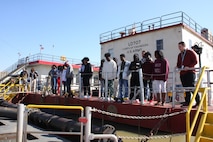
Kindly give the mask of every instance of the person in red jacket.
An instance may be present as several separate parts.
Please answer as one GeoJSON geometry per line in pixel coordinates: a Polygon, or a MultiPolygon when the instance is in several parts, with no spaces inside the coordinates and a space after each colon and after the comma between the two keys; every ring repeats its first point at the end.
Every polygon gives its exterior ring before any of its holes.
{"type": "MultiPolygon", "coordinates": [[[[186,69],[194,68],[195,66],[198,62],[196,55],[194,51],[190,50],[187,49],[184,42],[179,42],[178,46],[180,51],[179,56],[178,54],[177,64],[177,68],[181,69],[185,69],[183,70],[181,70],[180,75],[181,82],[183,87],[195,87],[195,80],[196,76],[195,74],[195,70],[188,70],[186,69]]],[[[188,91],[186,92],[185,103],[183,103],[183,106],[188,106],[190,102],[191,98],[191,93],[193,93],[192,91],[188,91]]],[[[200,98],[198,94],[196,96],[196,105],[193,106],[193,108],[194,108],[199,105],[200,101],[200,98]]]]}
{"type": "Polygon", "coordinates": [[[154,105],[160,105],[160,95],[162,95],[162,101],[161,105],[163,106],[165,102],[165,97],[167,92],[166,89],[166,84],[168,79],[169,69],[169,65],[168,61],[164,58],[163,52],[160,50],[156,50],[155,52],[155,56],[156,60],[154,61],[153,70],[153,91],[156,95],[157,93],[157,103],[154,105]]]}

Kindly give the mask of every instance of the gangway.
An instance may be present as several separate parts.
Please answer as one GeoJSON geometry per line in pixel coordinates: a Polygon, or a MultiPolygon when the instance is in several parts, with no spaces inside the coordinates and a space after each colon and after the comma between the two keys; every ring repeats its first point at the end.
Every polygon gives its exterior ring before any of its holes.
{"type": "Polygon", "coordinates": [[[5,84],[5,83],[9,81],[7,80],[10,80],[12,76],[16,75],[28,65],[26,62],[25,64],[17,65],[17,67],[13,70],[11,72],[7,73],[3,76],[0,78],[0,84],[5,84]]]}

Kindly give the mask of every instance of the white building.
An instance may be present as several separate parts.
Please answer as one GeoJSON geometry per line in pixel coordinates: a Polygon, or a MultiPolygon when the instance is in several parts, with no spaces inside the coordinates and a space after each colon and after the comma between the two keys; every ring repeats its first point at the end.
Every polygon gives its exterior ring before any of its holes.
{"type": "Polygon", "coordinates": [[[178,52],[179,54],[178,44],[180,41],[184,41],[189,49],[196,44],[203,47],[203,52],[201,56],[202,60],[202,66],[206,65],[211,67],[213,60],[213,47],[212,36],[205,27],[204,29],[192,19],[183,12],[178,12],[159,17],[151,20],[146,20],[142,22],[136,23],[132,25],[117,29],[100,35],[101,53],[101,58],[104,58],[104,54],[108,52],[112,54],[112,56],[118,58],[121,53],[125,54],[127,59],[131,61],[133,60],[133,54],[137,53],[141,56],[141,51],[146,50],[153,54],[156,49],[159,49],[163,50],[165,56],[169,61],[171,70],[176,66],[177,58],[178,52]]]}

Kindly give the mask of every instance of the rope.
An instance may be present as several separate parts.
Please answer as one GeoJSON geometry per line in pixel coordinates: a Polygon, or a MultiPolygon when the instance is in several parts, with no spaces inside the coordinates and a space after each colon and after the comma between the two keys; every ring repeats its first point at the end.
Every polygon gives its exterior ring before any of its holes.
{"type": "Polygon", "coordinates": [[[92,111],[95,112],[105,115],[111,116],[113,117],[117,117],[126,119],[141,120],[147,120],[156,119],[160,119],[174,116],[188,112],[186,111],[188,110],[183,110],[179,112],[176,112],[168,114],[152,116],[132,116],[120,114],[116,114],[111,112],[104,111],[99,109],[93,108],[92,111]]]}

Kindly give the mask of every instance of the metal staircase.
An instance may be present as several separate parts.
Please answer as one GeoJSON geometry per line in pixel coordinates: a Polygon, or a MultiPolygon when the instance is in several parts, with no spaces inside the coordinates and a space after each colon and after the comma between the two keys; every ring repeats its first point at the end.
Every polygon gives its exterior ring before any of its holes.
{"type": "Polygon", "coordinates": [[[10,101],[12,99],[18,94],[24,91],[24,86],[19,84],[19,82],[21,78],[19,77],[16,78],[12,80],[8,81],[9,82],[5,84],[0,87],[0,98],[6,100],[6,101],[10,101]]]}
{"type": "Polygon", "coordinates": [[[186,142],[191,142],[192,135],[195,128],[196,123],[198,123],[199,124],[196,133],[194,142],[213,142],[213,113],[208,112],[208,90],[211,88],[206,87],[202,88],[200,87],[202,84],[202,80],[206,71],[207,67],[203,67],[195,89],[193,96],[189,105],[188,110],[186,114],[186,142]],[[201,96],[201,98],[200,103],[195,113],[194,118],[191,118],[192,107],[193,103],[195,100],[196,94],[199,92],[201,96]],[[199,115],[201,115],[201,120],[198,119],[199,115]],[[199,122],[197,121],[199,120],[199,122]]]}
{"type": "Polygon", "coordinates": [[[26,63],[24,64],[19,65],[17,64],[16,68],[12,69],[12,71],[11,71],[5,75],[0,78],[0,84],[4,84],[10,80],[12,76],[19,74],[19,72],[25,68],[27,68],[25,67],[29,64],[26,63]]]}
{"type": "MultiPolygon", "coordinates": [[[[199,136],[197,139],[197,141],[202,142],[213,142],[213,113],[208,113],[206,117],[204,115],[202,116],[203,118],[201,119],[205,119],[205,121],[203,120],[205,122],[203,128],[201,132],[197,131],[197,136],[199,136]]],[[[200,124],[200,126],[202,125],[204,124],[200,124]]],[[[203,123],[202,121],[201,123],[203,123]]]]}

